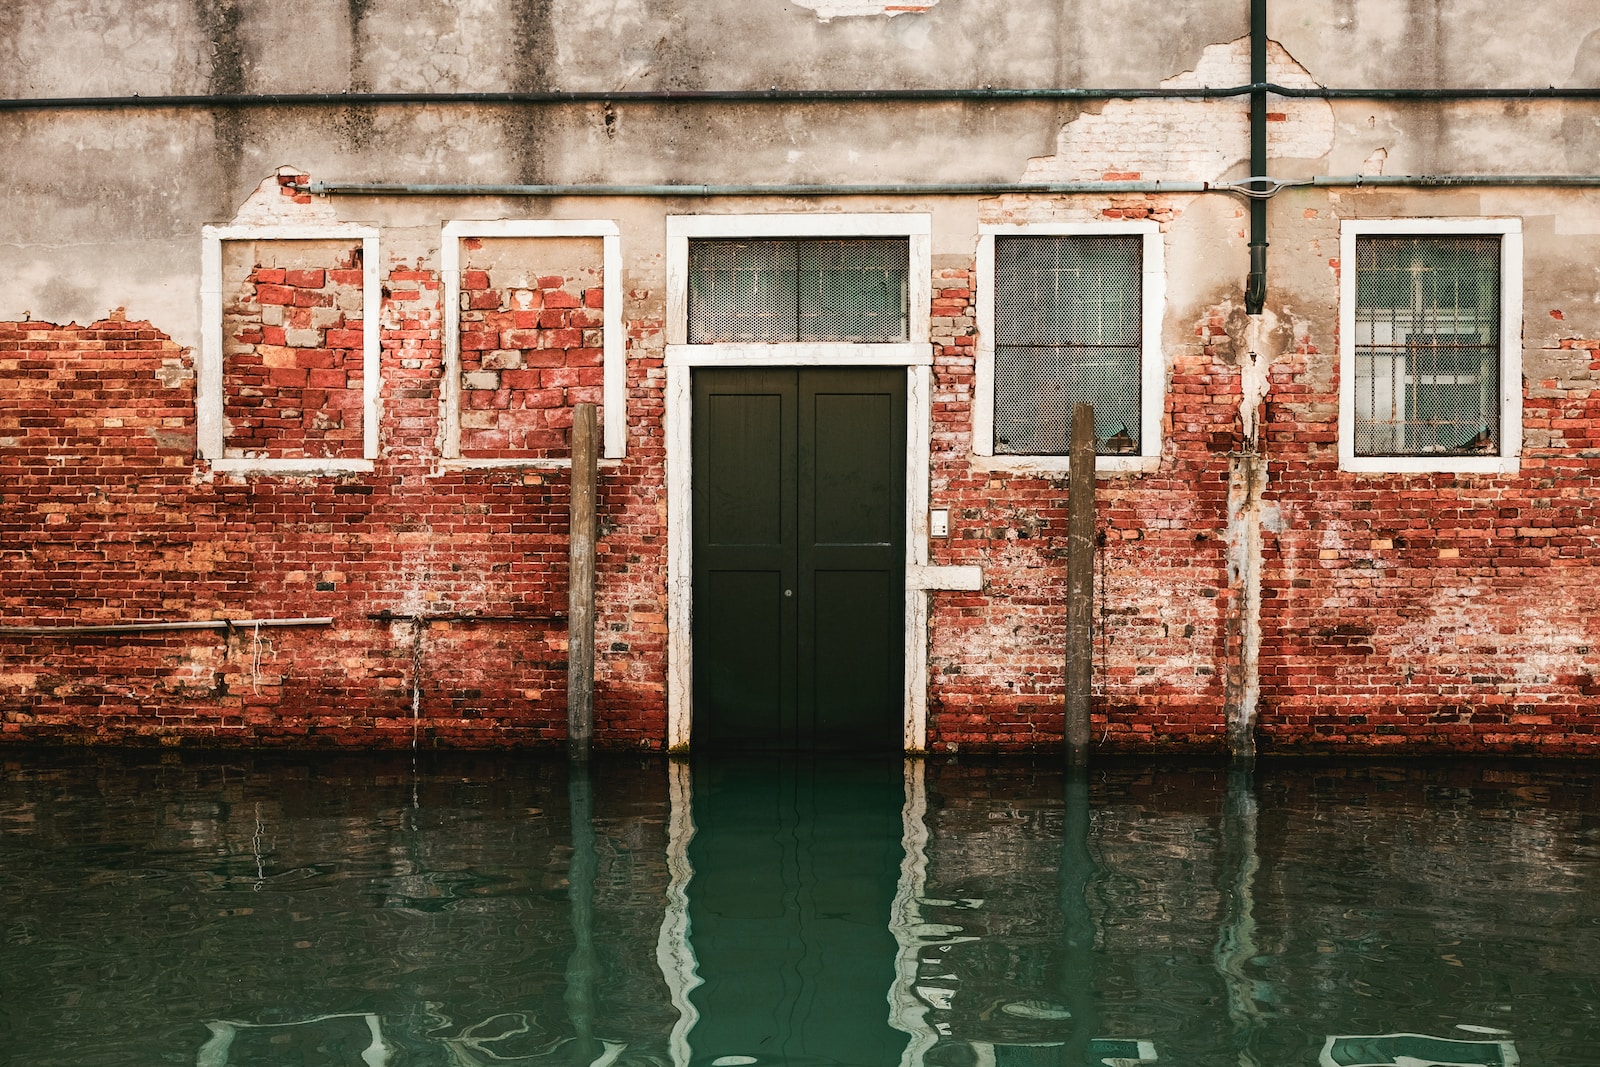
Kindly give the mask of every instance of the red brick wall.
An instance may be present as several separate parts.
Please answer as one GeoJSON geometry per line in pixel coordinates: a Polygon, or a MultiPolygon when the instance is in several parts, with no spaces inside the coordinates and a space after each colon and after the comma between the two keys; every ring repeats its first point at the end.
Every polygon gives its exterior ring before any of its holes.
{"type": "MultiPolygon", "coordinates": [[[[193,359],[152,325],[111,318],[85,326],[0,322],[0,625],[98,623],[120,620],[332,616],[328,627],[102,636],[0,636],[0,718],[6,738],[203,742],[492,745],[552,742],[564,735],[567,473],[558,469],[462,469],[440,465],[442,287],[436,273],[401,264],[386,272],[382,306],[383,448],[372,473],[310,476],[222,475],[195,461],[193,359]]],[[[1588,577],[1597,552],[1600,341],[1554,334],[1538,341],[1541,375],[1526,382],[1526,449],[1517,475],[1343,474],[1337,467],[1337,375],[1328,372],[1336,340],[1284,315],[1295,340],[1274,366],[1260,440],[1269,463],[1263,513],[1259,742],[1264,751],[1375,748],[1596,753],[1600,681],[1600,586],[1588,577]]],[[[1229,468],[1242,446],[1236,310],[1201,312],[1167,354],[1171,373],[1158,473],[1101,476],[1098,485],[1093,742],[1108,749],[1221,749],[1230,676],[1243,656],[1243,584],[1230,565],[1229,468]]],[[[1016,748],[1060,744],[1066,479],[1001,470],[971,457],[973,267],[944,261],[935,274],[932,505],[951,510],[951,536],[932,541],[932,563],[981,565],[983,590],[930,593],[929,748],[1016,748]]],[[[659,747],[666,737],[662,294],[637,287],[626,294],[628,458],[603,467],[600,502],[597,736],[600,744],[659,747]]],[[[568,319],[530,328],[496,319],[495,352],[562,352],[562,369],[588,371],[596,326],[568,319]],[[563,349],[542,333],[575,330],[582,345],[563,349]],[[505,329],[536,331],[507,347],[505,329]]],[[[496,285],[488,274],[467,279],[468,332],[514,310],[526,288],[496,285]]],[[[565,275],[540,292],[541,317],[559,292],[587,316],[594,282],[565,275]]],[[[506,437],[506,449],[561,450],[556,438],[506,437]]],[[[281,284],[256,270],[250,307],[263,308],[262,289],[281,284]]],[[[562,411],[592,387],[563,384],[562,411]]]]}
{"type": "MultiPolygon", "coordinates": [[[[1263,505],[1257,744],[1262,751],[1492,751],[1592,755],[1600,752],[1600,587],[1590,575],[1600,549],[1600,399],[1591,379],[1600,366],[1600,341],[1553,336],[1540,343],[1560,372],[1526,383],[1522,469],[1515,475],[1390,475],[1345,473],[1338,470],[1338,376],[1327,372],[1338,342],[1284,313],[1292,350],[1275,364],[1259,443],[1269,462],[1263,505]]],[[[1229,465],[1242,447],[1236,309],[1219,307],[1193,323],[1191,342],[1170,350],[1160,472],[1098,478],[1093,743],[1109,749],[1223,749],[1229,678],[1243,656],[1243,584],[1230,570],[1229,465]]],[[[973,352],[970,270],[936,271],[932,506],[950,508],[951,537],[932,541],[932,562],[983,566],[982,592],[932,592],[928,745],[933,750],[1061,744],[1067,480],[989,468],[969,458],[973,352]]]]}
{"type": "MultiPolygon", "coordinates": [[[[1097,520],[1094,700],[1091,724],[1095,743],[1110,748],[1218,749],[1222,746],[1226,615],[1231,602],[1223,536],[1227,519],[1228,451],[1237,444],[1238,375],[1209,342],[1222,326],[1209,319],[1196,327],[1194,342],[1175,355],[1164,432],[1166,450],[1159,475],[1101,477],[1097,483],[1097,520]]],[[[982,565],[985,579],[982,592],[932,592],[929,750],[1061,745],[1065,633],[1065,579],[1068,500],[1066,477],[984,468],[970,458],[974,347],[971,268],[947,268],[936,273],[932,506],[951,509],[951,537],[931,540],[931,563],[982,565]]]]}
{"type": "Polygon", "coordinates": [[[462,395],[460,455],[469,458],[557,457],[569,454],[573,407],[581,402],[601,406],[603,378],[602,321],[603,291],[598,270],[585,277],[539,275],[535,287],[497,288],[488,270],[466,270],[462,282],[463,300],[461,346],[462,395]]]}
{"type": "Polygon", "coordinates": [[[1515,475],[1389,475],[1340,473],[1337,463],[1337,381],[1311,373],[1315,349],[1308,341],[1277,368],[1269,400],[1266,447],[1272,461],[1269,496],[1282,512],[1281,529],[1265,533],[1260,730],[1262,748],[1424,749],[1600,754],[1600,589],[1592,575],[1600,544],[1600,456],[1593,448],[1600,421],[1600,399],[1590,379],[1600,342],[1562,338],[1550,344],[1572,379],[1525,382],[1522,470],[1515,475]]]}
{"type": "MultiPolygon", "coordinates": [[[[333,617],[332,626],[76,636],[0,636],[0,728],[7,740],[159,740],[170,743],[428,744],[472,746],[553,742],[566,735],[566,470],[440,470],[440,286],[434,273],[399,267],[386,277],[382,327],[384,449],[372,473],[302,476],[217,474],[195,460],[193,359],[150,324],[107,320],[89,326],[0,322],[0,569],[0,626],[67,625],[154,619],[333,617]]],[[[659,747],[664,737],[664,545],[653,487],[662,484],[659,358],[630,369],[638,413],[627,460],[607,466],[602,477],[596,737],[600,744],[659,747]]],[[[276,283],[255,272],[256,298],[276,283]]],[[[291,293],[318,293],[308,276],[291,293]]]]}
{"type": "Polygon", "coordinates": [[[363,355],[361,250],[359,246],[338,256],[331,249],[324,265],[287,267],[255,264],[224,310],[224,444],[227,454],[274,458],[358,458],[362,455],[363,355]]]}

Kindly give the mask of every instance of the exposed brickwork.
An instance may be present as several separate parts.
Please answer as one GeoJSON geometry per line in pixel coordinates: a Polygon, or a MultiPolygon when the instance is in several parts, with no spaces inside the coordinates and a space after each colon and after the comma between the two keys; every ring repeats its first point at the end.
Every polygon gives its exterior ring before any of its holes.
{"type": "MultiPolygon", "coordinates": [[[[305,477],[213,474],[194,458],[193,358],[148,324],[110,319],[83,327],[32,322],[0,324],[0,485],[1,625],[67,625],[157,619],[333,617],[332,626],[0,638],[0,711],[5,739],[233,743],[490,746],[557,742],[565,736],[567,472],[560,470],[439,470],[441,287],[436,273],[397,264],[385,277],[382,325],[384,452],[372,474],[305,477]]],[[[642,401],[629,460],[605,468],[601,498],[597,742],[606,745],[659,747],[664,739],[664,537],[652,487],[662,484],[660,352],[630,369],[630,388],[642,401]]],[[[258,289],[280,284],[254,272],[258,289]]]]}
{"type": "MultiPolygon", "coordinates": [[[[1600,342],[1555,337],[1544,346],[1566,373],[1527,382],[1522,469],[1518,475],[1372,475],[1339,472],[1337,339],[1315,337],[1309,323],[1286,318],[1281,330],[1287,351],[1274,365],[1260,444],[1270,463],[1264,514],[1258,744],[1265,750],[1528,751],[1574,755],[1599,751],[1600,591],[1586,576],[1600,544],[1597,498],[1600,342]]],[[[1157,474],[1100,476],[1097,487],[1094,743],[1109,749],[1223,749],[1228,673],[1242,662],[1241,578],[1230,566],[1228,497],[1231,458],[1247,445],[1240,421],[1242,332],[1238,308],[1220,304],[1193,323],[1189,344],[1169,347],[1163,457],[1157,474]]],[[[983,591],[932,593],[929,749],[1010,748],[1060,743],[1067,493],[1065,477],[1028,474],[970,459],[972,351],[969,271],[947,268],[936,272],[933,506],[951,509],[951,537],[932,541],[933,562],[983,566],[983,591]]],[[[1139,204],[1120,204],[1119,216],[1138,216],[1139,204]]]]}
{"type": "Polygon", "coordinates": [[[573,406],[583,403],[601,404],[603,379],[603,290],[598,270],[583,271],[580,277],[549,273],[529,279],[529,286],[497,288],[488,270],[465,270],[462,277],[461,390],[461,456],[470,458],[557,457],[569,454],[573,406]]]}
{"type": "MultiPolygon", "coordinates": [[[[193,356],[151,325],[114,316],[85,326],[0,322],[0,624],[83,624],[126,620],[332,616],[332,626],[0,639],[0,726],[6,739],[489,746],[559,742],[565,731],[567,473],[554,468],[464,468],[441,463],[443,284],[425,262],[391,262],[382,276],[382,445],[372,473],[306,476],[217,474],[195,459],[193,356]]],[[[1600,744],[1600,587],[1588,578],[1600,531],[1600,345],[1553,315],[1548,334],[1531,339],[1521,470],[1513,475],[1382,475],[1339,472],[1337,344],[1326,323],[1281,311],[1258,444],[1269,462],[1262,514],[1259,742],[1264,750],[1494,750],[1593,755],[1600,744]]],[[[1154,473],[1102,475],[1097,486],[1094,743],[1108,750],[1221,750],[1230,685],[1248,641],[1228,492],[1243,433],[1242,313],[1224,301],[1168,328],[1162,458],[1154,473]]],[[[1030,473],[972,456],[975,266],[944,255],[933,273],[932,505],[950,510],[951,536],[932,540],[930,563],[981,566],[982,590],[930,593],[929,747],[937,751],[1060,744],[1067,488],[1063,475],[1030,473]]],[[[602,745],[661,747],[666,736],[664,295],[640,274],[625,295],[628,457],[603,466],[600,500],[597,738],[602,745]]],[[[480,265],[463,272],[463,336],[494,333],[493,345],[463,346],[463,375],[499,374],[496,389],[465,388],[462,412],[567,411],[599,386],[577,379],[547,408],[528,407],[547,382],[505,380],[515,370],[597,372],[599,278],[575,270],[512,285],[480,265]],[[474,394],[506,398],[506,406],[473,407],[474,394]]],[[[242,268],[229,335],[252,355],[357,350],[350,295],[356,264],[242,268]],[[313,345],[273,344],[268,317],[317,307],[340,311],[313,345]]],[[[462,444],[494,458],[559,456],[566,442],[496,422],[462,444]]],[[[1128,197],[1100,214],[1174,221],[1171,208],[1128,197]]],[[[306,382],[262,394],[262,408],[289,409],[313,388],[306,382]]],[[[276,447],[314,442],[302,423],[274,428],[276,447]]]]}
{"type": "MultiPolygon", "coordinates": [[[[1175,355],[1165,428],[1166,454],[1157,476],[1100,478],[1097,487],[1095,730],[1095,742],[1110,747],[1220,748],[1224,617],[1230,596],[1221,534],[1226,521],[1227,451],[1236,444],[1237,370],[1221,362],[1212,334],[1224,332],[1219,320],[1197,325],[1194,343],[1175,355]]],[[[1061,744],[1065,625],[1065,564],[1068,499],[1066,477],[986,468],[970,458],[974,344],[971,305],[974,281],[969,267],[936,273],[933,505],[951,509],[951,537],[932,541],[933,563],[983,565],[986,583],[980,593],[932,593],[929,749],[1030,747],[1061,744]]]]}
{"type": "MultiPolygon", "coordinates": [[[[256,262],[224,309],[225,348],[223,386],[227,455],[275,458],[356,458],[362,455],[363,355],[361,252],[359,246],[353,250],[326,251],[322,266],[278,266],[256,262]]],[[[270,242],[251,246],[264,252],[275,248],[270,242]]],[[[290,263],[308,262],[298,255],[290,263]]]]}
{"type": "Polygon", "coordinates": [[[1526,382],[1524,452],[1516,475],[1393,475],[1341,473],[1337,468],[1337,379],[1309,339],[1275,368],[1267,425],[1267,447],[1273,462],[1269,492],[1282,518],[1266,535],[1263,616],[1261,743],[1268,748],[1390,748],[1594,754],[1600,750],[1600,591],[1590,573],[1600,544],[1600,457],[1593,444],[1600,427],[1600,399],[1588,374],[1596,368],[1594,341],[1563,339],[1552,346],[1573,379],[1526,382]]]}

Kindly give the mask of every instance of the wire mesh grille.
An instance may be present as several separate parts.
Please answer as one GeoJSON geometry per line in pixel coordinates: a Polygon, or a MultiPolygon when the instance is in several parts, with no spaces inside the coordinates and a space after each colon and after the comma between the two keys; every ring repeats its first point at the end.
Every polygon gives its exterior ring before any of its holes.
{"type": "Polygon", "coordinates": [[[1360,456],[1386,456],[1498,454],[1500,450],[1499,399],[1500,307],[1500,244],[1496,237],[1358,237],[1355,360],[1355,453],[1360,456]]]}
{"type": "Polygon", "coordinates": [[[909,340],[909,244],[905,238],[822,239],[706,239],[691,242],[689,250],[689,291],[688,336],[691,343],[766,342],[892,342],[909,340]]]}
{"type": "Polygon", "coordinates": [[[1142,238],[1136,235],[1052,235],[997,237],[995,247],[995,450],[1011,454],[1065,454],[1069,451],[1071,410],[1079,401],[1093,404],[1097,453],[1104,455],[1135,454],[1141,452],[1142,238]]]}

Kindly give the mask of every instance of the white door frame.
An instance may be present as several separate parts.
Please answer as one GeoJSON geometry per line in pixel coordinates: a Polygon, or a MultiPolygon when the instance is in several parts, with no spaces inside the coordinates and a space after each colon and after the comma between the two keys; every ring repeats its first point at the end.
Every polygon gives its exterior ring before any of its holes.
{"type": "Polygon", "coordinates": [[[673,751],[687,751],[693,721],[692,376],[696,367],[904,367],[907,377],[907,401],[903,745],[908,752],[925,750],[928,676],[928,591],[935,589],[980,589],[982,572],[976,567],[930,567],[928,530],[933,348],[929,340],[931,216],[925,213],[900,214],[808,214],[669,216],[667,220],[668,273],[665,422],[668,561],[667,650],[668,748],[673,751]],[[686,343],[688,242],[692,237],[754,237],[905,236],[909,242],[909,341],[890,344],[833,344],[693,345],[686,343]]]}

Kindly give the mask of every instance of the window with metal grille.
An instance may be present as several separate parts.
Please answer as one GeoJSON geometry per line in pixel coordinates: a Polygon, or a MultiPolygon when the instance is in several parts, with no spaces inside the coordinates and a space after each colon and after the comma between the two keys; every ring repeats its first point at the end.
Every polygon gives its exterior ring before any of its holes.
{"type": "Polygon", "coordinates": [[[1001,454],[1064,455],[1069,451],[1071,411],[1077,402],[1093,405],[1097,454],[1127,455],[1141,452],[1142,272],[1143,237],[1136,235],[1075,235],[997,236],[994,247],[994,451],[1001,454]]]}
{"type": "Polygon", "coordinates": [[[1500,402],[1500,238],[1493,236],[1452,237],[1358,236],[1356,240],[1354,451],[1356,456],[1495,455],[1501,451],[1500,402]]]}
{"type": "Polygon", "coordinates": [[[690,240],[688,251],[688,341],[694,344],[735,343],[879,343],[909,340],[909,243],[904,237],[874,238],[788,238],[766,239],[716,238],[690,240]]]}

